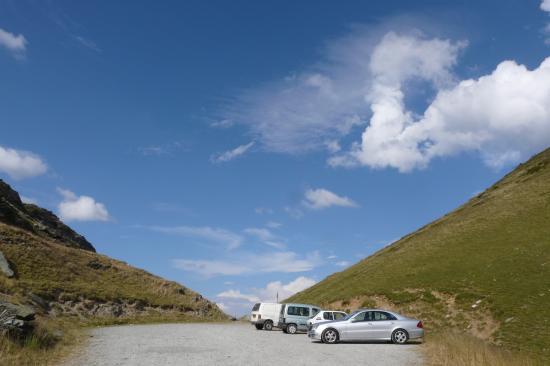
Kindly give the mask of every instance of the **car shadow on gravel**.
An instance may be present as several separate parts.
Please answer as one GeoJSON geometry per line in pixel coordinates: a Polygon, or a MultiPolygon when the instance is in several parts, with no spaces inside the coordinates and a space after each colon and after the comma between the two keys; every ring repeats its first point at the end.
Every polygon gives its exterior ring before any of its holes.
{"type": "MultiPolygon", "coordinates": [[[[410,341],[405,344],[393,344],[393,342],[389,341],[379,341],[373,340],[375,341],[370,340],[372,341],[340,341],[334,344],[385,344],[397,346],[416,345],[420,345],[424,342],[420,341],[410,341]]],[[[318,340],[314,340],[316,341],[312,341],[312,343],[319,344],[324,344],[324,343],[318,340]]]]}

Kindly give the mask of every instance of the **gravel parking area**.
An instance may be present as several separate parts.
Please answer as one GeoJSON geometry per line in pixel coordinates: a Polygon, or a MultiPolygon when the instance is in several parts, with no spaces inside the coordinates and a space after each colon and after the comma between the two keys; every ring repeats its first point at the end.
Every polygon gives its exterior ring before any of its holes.
{"type": "Polygon", "coordinates": [[[360,343],[328,345],[311,341],[305,334],[288,335],[280,331],[259,331],[247,323],[205,324],[195,323],[193,324],[168,324],[123,326],[99,328],[91,330],[89,344],[65,364],[69,366],[84,365],[166,365],[280,365],[291,366],[298,365],[365,365],[370,366],[421,365],[422,359],[418,344],[400,346],[384,343],[360,343]]]}

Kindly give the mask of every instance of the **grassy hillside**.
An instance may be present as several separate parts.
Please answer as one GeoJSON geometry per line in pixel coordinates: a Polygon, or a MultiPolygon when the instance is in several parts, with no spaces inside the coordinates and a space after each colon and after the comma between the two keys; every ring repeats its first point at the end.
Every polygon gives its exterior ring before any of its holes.
{"type": "Polygon", "coordinates": [[[119,318],[121,322],[126,318],[150,317],[151,316],[187,319],[221,319],[225,317],[216,305],[204,299],[201,295],[174,282],[170,282],[127,264],[93,252],[66,246],[14,227],[0,224],[0,250],[8,260],[15,273],[15,278],[0,277],[0,297],[15,299],[21,302],[29,302],[47,314],[54,316],[73,316],[97,321],[103,318],[119,318]]]}
{"type": "Polygon", "coordinates": [[[550,149],[541,153],[516,169],[484,192],[449,214],[409,235],[342,272],[333,274],[314,286],[292,297],[288,301],[316,303],[328,306],[347,308],[376,305],[395,308],[409,314],[421,317],[432,330],[458,329],[500,345],[534,354],[538,358],[550,360],[550,149]]]}
{"type": "Polygon", "coordinates": [[[94,247],[83,237],[64,224],[51,212],[34,205],[24,204],[16,191],[0,179],[0,314],[4,319],[0,326],[0,365],[39,365],[54,364],[82,339],[80,330],[83,326],[128,323],[174,321],[205,321],[228,320],[227,316],[214,304],[195,292],[177,283],[163,279],[124,263],[96,253],[94,247]],[[20,325],[9,328],[13,317],[6,309],[16,309],[26,312],[24,318],[18,313],[20,325]],[[36,313],[35,321],[26,315],[36,313]]]}

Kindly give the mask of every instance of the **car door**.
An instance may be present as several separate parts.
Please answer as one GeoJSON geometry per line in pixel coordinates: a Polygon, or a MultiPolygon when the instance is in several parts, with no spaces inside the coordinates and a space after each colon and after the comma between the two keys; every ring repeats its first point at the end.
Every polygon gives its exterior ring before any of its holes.
{"type": "Polygon", "coordinates": [[[395,317],[387,312],[379,311],[373,311],[371,321],[370,337],[374,339],[390,339],[391,335],[395,322],[395,317]]]}
{"type": "Polygon", "coordinates": [[[307,329],[307,321],[309,318],[311,312],[309,307],[297,306],[296,305],[297,316],[295,316],[295,324],[297,324],[298,329],[302,331],[306,331],[307,329]]]}
{"type": "Polygon", "coordinates": [[[357,315],[350,319],[349,323],[345,325],[344,338],[347,340],[360,340],[367,339],[368,336],[367,333],[369,329],[368,320],[369,311],[365,311],[357,314],[357,315]]]}

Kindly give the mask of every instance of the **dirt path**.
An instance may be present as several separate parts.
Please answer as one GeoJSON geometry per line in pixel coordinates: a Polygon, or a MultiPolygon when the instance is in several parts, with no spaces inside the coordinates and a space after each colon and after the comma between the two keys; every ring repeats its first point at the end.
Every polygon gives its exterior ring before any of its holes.
{"type": "Polygon", "coordinates": [[[251,325],[242,323],[229,324],[169,324],[126,326],[99,328],[90,332],[90,340],[86,348],[67,362],[65,366],[89,365],[113,366],[126,365],[281,365],[289,366],[300,365],[331,365],[340,366],[349,365],[384,366],[405,365],[423,365],[419,347],[415,344],[400,346],[385,343],[339,344],[333,345],[311,342],[305,334],[288,335],[280,331],[257,331],[251,325]]]}

